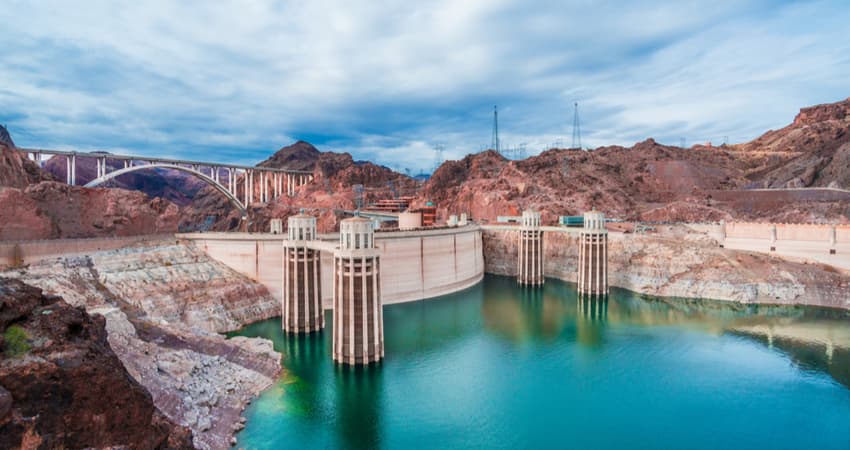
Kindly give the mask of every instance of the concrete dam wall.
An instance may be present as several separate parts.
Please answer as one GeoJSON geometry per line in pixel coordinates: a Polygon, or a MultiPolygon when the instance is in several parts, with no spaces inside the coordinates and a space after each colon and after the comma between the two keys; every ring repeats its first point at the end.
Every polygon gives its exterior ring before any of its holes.
{"type": "MultiPolygon", "coordinates": [[[[483,278],[484,270],[483,246],[481,230],[477,225],[447,229],[387,232],[375,232],[375,244],[380,251],[382,303],[387,304],[418,300],[447,294],[473,286],[483,278]]],[[[239,233],[195,233],[178,235],[179,239],[189,242],[204,250],[207,254],[243,274],[264,284],[275,298],[282,300],[283,254],[283,235],[239,233]]],[[[333,279],[333,248],[336,244],[336,235],[323,235],[321,256],[322,294],[323,305],[328,308],[332,307],[333,279]]]]}

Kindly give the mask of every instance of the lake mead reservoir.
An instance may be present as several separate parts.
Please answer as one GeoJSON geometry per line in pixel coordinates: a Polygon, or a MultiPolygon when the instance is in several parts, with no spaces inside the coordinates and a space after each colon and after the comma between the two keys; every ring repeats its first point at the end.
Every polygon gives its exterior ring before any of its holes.
{"type": "Polygon", "coordinates": [[[653,298],[614,288],[606,300],[578,298],[575,285],[548,278],[543,288],[522,288],[511,278],[486,275],[482,283],[453,295],[384,307],[385,359],[378,365],[352,368],[335,364],[331,357],[332,329],[308,335],[285,335],[279,318],[253,324],[234,334],[271,338],[283,356],[284,376],[248,407],[246,428],[238,435],[238,447],[250,449],[297,448],[652,448],[707,449],[727,448],[850,449],[850,312],[814,308],[732,304],[724,302],[653,298]]]}

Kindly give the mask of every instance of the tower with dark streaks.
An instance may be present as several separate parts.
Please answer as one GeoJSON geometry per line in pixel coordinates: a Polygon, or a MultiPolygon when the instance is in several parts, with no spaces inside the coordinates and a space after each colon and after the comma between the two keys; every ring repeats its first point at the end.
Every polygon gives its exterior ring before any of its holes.
{"type": "Polygon", "coordinates": [[[302,213],[288,218],[288,239],[284,241],[282,326],[285,331],[293,333],[308,333],[324,329],[324,318],[322,306],[321,283],[321,264],[319,251],[309,247],[309,242],[316,240],[316,218],[302,213]]]}
{"type": "Polygon", "coordinates": [[[351,365],[365,365],[382,360],[384,356],[384,344],[383,321],[380,281],[380,263],[379,252],[374,243],[373,221],[358,216],[340,222],[340,241],[334,255],[333,316],[333,360],[339,363],[351,365]]]}
{"type": "Polygon", "coordinates": [[[544,284],[544,273],[543,266],[544,262],[543,251],[543,233],[541,229],[541,213],[531,210],[527,210],[522,213],[521,224],[518,239],[518,269],[517,280],[519,284],[536,286],[544,284]]]}
{"type": "Polygon", "coordinates": [[[580,294],[596,295],[600,296],[608,294],[607,258],[608,254],[608,238],[604,214],[595,210],[584,213],[584,226],[580,233],[579,244],[578,290],[580,294]]]}

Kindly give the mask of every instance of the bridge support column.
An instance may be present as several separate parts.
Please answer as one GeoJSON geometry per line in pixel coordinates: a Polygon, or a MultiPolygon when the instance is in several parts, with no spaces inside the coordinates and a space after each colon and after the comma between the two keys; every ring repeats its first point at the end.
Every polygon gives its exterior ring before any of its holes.
{"type": "Polygon", "coordinates": [[[520,284],[529,285],[541,285],[544,283],[543,256],[543,233],[540,229],[541,223],[541,213],[529,210],[522,212],[522,224],[519,232],[518,249],[518,271],[517,280],[520,284]]]}
{"type": "Polygon", "coordinates": [[[250,206],[250,201],[249,194],[250,190],[249,181],[249,173],[250,172],[246,171],[243,173],[244,183],[244,203],[246,207],[250,206]]]}
{"type": "Polygon", "coordinates": [[[249,181],[250,179],[249,185],[250,183],[249,198],[249,202],[252,203],[254,202],[254,192],[256,188],[256,186],[254,178],[254,171],[250,170],[252,171],[248,171],[249,181]]]}
{"type": "Polygon", "coordinates": [[[282,327],[285,331],[293,333],[308,333],[324,329],[324,320],[321,291],[321,272],[320,251],[308,247],[308,243],[316,239],[316,218],[302,213],[288,218],[288,238],[284,243],[283,303],[282,308],[282,327]]]}
{"type": "Polygon", "coordinates": [[[380,263],[378,251],[374,246],[373,221],[360,217],[343,220],[340,224],[340,245],[334,254],[333,360],[339,363],[353,365],[364,365],[382,360],[384,355],[382,306],[380,288],[380,263]]]}
{"type": "Polygon", "coordinates": [[[580,244],[579,257],[578,292],[582,294],[597,295],[608,295],[607,258],[607,231],[605,227],[604,213],[594,211],[584,213],[584,227],[580,233],[579,240],[580,244]]]}

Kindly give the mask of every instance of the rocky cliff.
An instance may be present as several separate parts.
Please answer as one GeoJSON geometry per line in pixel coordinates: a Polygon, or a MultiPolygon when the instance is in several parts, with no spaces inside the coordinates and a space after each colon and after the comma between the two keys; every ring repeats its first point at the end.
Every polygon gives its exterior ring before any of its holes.
{"type": "Polygon", "coordinates": [[[279,314],[278,305],[263,286],[245,278],[193,248],[164,241],[154,244],[44,262],[2,274],[37,286],[52,294],[62,294],[69,303],[105,317],[109,343],[131,376],[151,392],[155,405],[171,420],[192,430],[196,448],[229,449],[233,433],[242,427],[241,412],[254,396],[274,382],[281,370],[279,354],[274,351],[269,340],[244,338],[226,339],[215,333],[235,329],[242,325],[279,314]]]}
{"type": "Polygon", "coordinates": [[[0,448],[118,448],[163,449],[193,448],[191,431],[176,425],[155,408],[150,393],[130,376],[107,342],[104,317],[88,315],[84,310],[72,307],[59,298],[44,296],[40,290],[16,280],[0,279],[0,332],[18,329],[18,338],[27,342],[11,355],[9,342],[0,347],[7,349],[0,360],[0,448]]]}
{"type": "MultiPolygon", "coordinates": [[[[300,208],[305,208],[319,217],[318,224],[320,232],[330,232],[335,230],[343,216],[335,210],[341,209],[352,210],[356,208],[356,197],[354,185],[363,185],[363,204],[367,205],[377,199],[392,198],[397,195],[414,195],[418,190],[420,182],[385,167],[368,162],[355,161],[349,153],[321,152],[309,143],[300,141],[281,149],[258,166],[312,171],[313,181],[298,188],[294,197],[282,196],[265,205],[255,205],[249,208],[249,218],[248,231],[268,231],[270,219],[287,217],[298,213],[300,208]]],[[[193,230],[208,217],[214,217],[213,230],[220,231],[236,230],[241,226],[238,214],[222,195],[211,188],[205,188],[196,197],[192,204],[184,210],[184,217],[181,221],[181,230],[193,230]]],[[[241,176],[238,185],[238,195],[241,199],[245,193],[241,176]]],[[[253,198],[260,198],[257,191],[253,198]]]]}
{"type": "MultiPolygon", "coordinates": [[[[25,188],[31,184],[52,180],[53,177],[41,171],[36,163],[26,158],[25,154],[16,150],[12,144],[8,144],[0,138],[0,191],[4,187],[21,189],[25,188]]],[[[11,143],[10,137],[8,142],[11,143]]]]}
{"type": "MultiPolygon", "coordinates": [[[[679,227],[670,227],[662,236],[609,233],[609,284],[652,296],[713,299],[750,303],[814,305],[850,309],[850,276],[829,266],[813,263],[797,263],[765,255],[719,248],[716,241],[704,234],[691,232],[679,227]]],[[[578,234],[546,231],[544,239],[545,272],[548,276],[575,283],[578,263],[578,234]]],[[[516,276],[516,231],[484,230],[485,271],[501,275],[516,276]]]]}
{"type": "Polygon", "coordinates": [[[151,199],[142,192],[117,189],[92,189],[76,186],[70,186],[58,181],[19,151],[0,142],[0,240],[28,240],[70,237],[123,236],[177,231],[179,209],[173,204],[160,198],[151,199]]]}
{"type": "Polygon", "coordinates": [[[119,236],[176,232],[179,210],[177,206],[160,198],[151,199],[141,192],[118,189],[97,188],[93,189],[47,181],[29,185],[23,189],[0,189],[0,240],[25,240],[84,237],[119,236]]]}
{"type": "MultiPolygon", "coordinates": [[[[662,145],[650,139],[630,147],[610,146],[588,151],[553,149],[520,161],[509,161],[492,151],[470,155],[459,161],[446,161],[423,187],[422,200],[434,200],[439,206],[440,216],[468,212],[475,218],[492,220],[499,215],[515,215],[528,206],[543,211],[545,222],[552,223],[558,215],[575,215],[596,206],[611,216],[633,220],[656,221],[712,221],[720,219],[847,222],[850,218],[850,197],[839,199],[815,192],[804,199],[793,198],[778,190],[765,196],[783,199],[782,208],[764,207],[749,200],[751,188],[850,187],[850,99],[803,109],[792,124],[780,130],[771,131],[747,144],[719,146],[699,145],[687,149],[662,145]]],[[[775,199],[763,198],[765,204],[773,204],[775,199]]]]}

